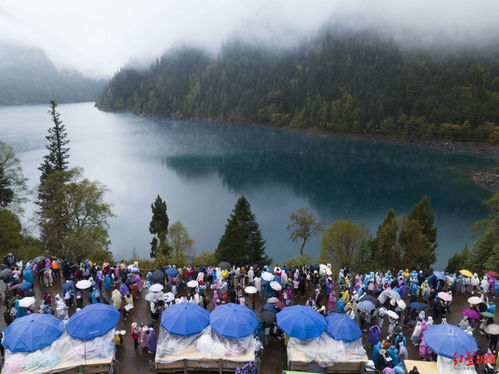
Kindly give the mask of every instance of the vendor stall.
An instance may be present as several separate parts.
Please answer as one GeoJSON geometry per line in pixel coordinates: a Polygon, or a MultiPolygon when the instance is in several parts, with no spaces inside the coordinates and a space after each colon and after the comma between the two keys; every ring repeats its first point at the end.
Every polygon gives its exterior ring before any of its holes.
{"type": "Polygon", "coordinates": [[[154,372],[172,372],[177,371],[186,372],[195,371],[234,372],[236,368],[250,361],[255,361],[255,350],[259,348],[253,334],[258,322],[253,312],[243,306],[235,304],[227,304],[218,307],[210,315],[207,311],[195,304],[187,303],[174,305],[163,312],[155,360],[150,369],[154,372]]]}

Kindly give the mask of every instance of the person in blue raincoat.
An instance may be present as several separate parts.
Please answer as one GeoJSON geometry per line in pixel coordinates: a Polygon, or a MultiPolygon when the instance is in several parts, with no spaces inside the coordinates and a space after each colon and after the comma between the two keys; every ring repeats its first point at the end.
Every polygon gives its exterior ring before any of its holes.
{"type": "Polygon", "coordinates": [[[22,308],[19,304],[19,300],[18,298],[15,302],[16,315],[15,317],[16,319],[20,317],[22,317],[26,315],[24,308],[22,308]]]}
{"type": "Polygon", "coordinates": [[[405,345],[403,346],[407,346],[406,338],[405,337],[401,331],[400,333],[396,335],[394,342],[394,345],[397,346],[399,342],[401,342],[405,345]]]}
{"type": "Polygon", "coordinates": [[[92,304],[100,303],[100,292],[98,288],[96,287],[93,288],[91,295],[91,300],[92,304]]]}
{"type": "Polygon", "coordinates": [[[109,273],[107,274],[106,275],[104,279],[104,286],[107,291],[109,291],[111,288],[111,284],[112,282],[110,274],[109,273]]]}
{"type": "Polygon", "coordinates": [[[404,364],[400,362],[399,364],[398,362],[398,366],[397,364],[393,369],[396,374],[404,374],[406,373],[404,368],[404,364]]]}
{"type": "Polygon", "coordinates": [[[373,346],[373,348],[372,361],[375,363],[376,367],[378,364],[378,360],[379,352],[382,348],[382,344],[383,343],[379,342],[377,344],[373,346]]]}
{"type": "Polygon", "coordinates": [[[345,304],[343,298],[340,298],[337,303],[337,306],[338,310],[340,313],[344,313],[345,304]]]}
{"type": "Polygon", "coordinates": [[[23,273],[23,279],[28,282],[33,283],[33,273],[29,267],[26,267],[26,268],[23,273]]]}
{"type": "Polygon", "coordinates": [[[398,354],[398,350],[392,345],[386,350],[388,355],[392,359],[391,364],[395,366],[398,365],[399,361],[398,354]]]}

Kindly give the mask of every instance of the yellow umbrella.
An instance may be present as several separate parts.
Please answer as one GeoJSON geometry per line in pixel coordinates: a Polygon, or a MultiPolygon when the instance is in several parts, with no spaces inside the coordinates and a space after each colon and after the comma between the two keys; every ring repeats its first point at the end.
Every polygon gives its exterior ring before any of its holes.
{"type": "Polygon", "coordinates": [[[460,270],[459,272],[467,277],[471,277],[473,276],[473,272],[472,274],[469,270],[460,270]]]}

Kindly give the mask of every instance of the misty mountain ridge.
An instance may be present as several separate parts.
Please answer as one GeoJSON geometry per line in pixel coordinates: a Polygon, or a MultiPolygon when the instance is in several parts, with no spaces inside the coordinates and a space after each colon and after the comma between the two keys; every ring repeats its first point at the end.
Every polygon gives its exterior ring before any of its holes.
{"type": "Polygon", "coordinates": [[[60,70],[50,61],[45,52],[38,48],[4,43],[0,43],[0,105],[31,104],[48,103],[51,99],[61,103],[68,102],[75,102],[94,101],[104,86],[105,82],[91,79],[74,70],[68,69],[60,70]]]}
{"type": "Polygon", "coordinates": [[[224,43],[220,53],[214,57],[202,50],[187,47],[171,49],[147,69],[122,68],[111,80],[97,103],[98,108],[156,115],[302,128],[316,127],[333,133],[366,134],[381,134],[420,138],[499,142],[499,48],[489,49],[469,47],[465,50],[445,50],[402,47],[399,43],[371,32],[339,32],[327,30],[306,42],[285,50],[272,49],[239,40],[224,43]]]}

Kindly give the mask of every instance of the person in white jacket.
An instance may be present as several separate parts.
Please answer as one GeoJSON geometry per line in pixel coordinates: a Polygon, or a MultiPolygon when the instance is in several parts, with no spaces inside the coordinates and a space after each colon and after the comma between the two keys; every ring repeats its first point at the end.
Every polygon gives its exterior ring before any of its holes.
{"type": "Polygon", "coordinates": [[[56,314],[57,318],[64,320],[68,319],[68,308],[65,302],[60,297],[58,293],[55,297],[56,307],[56,314]]]}
{"type": "Polygon", "coordinates": [[[470,283],[472,288],[472,294],[474,294],[477,290],[479,286],[479,278],[477,274],[478,273],[474,273],[474,274],[471,279],[470,283]]]}

